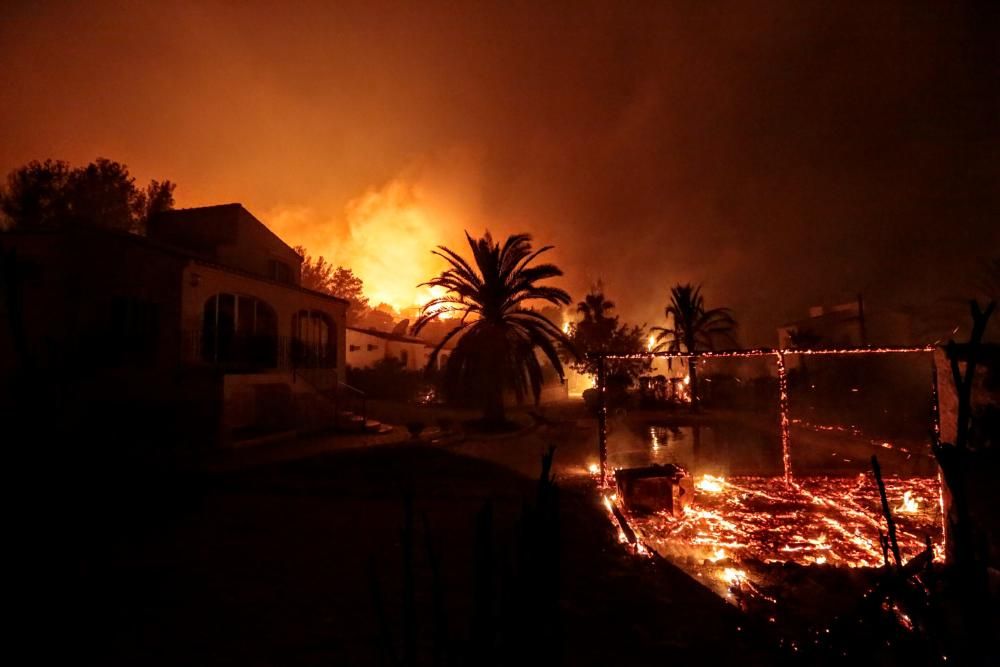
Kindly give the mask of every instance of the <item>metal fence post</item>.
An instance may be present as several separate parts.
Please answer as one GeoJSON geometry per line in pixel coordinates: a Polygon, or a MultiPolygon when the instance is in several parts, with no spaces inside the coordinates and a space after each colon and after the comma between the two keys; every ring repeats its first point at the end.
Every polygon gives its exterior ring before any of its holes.
{"type": "Polygon", "coordinates": [[[605,356],[602,353],[599,357],[597,380],[598,390],[598,430],[601,486],[606,486],[607,482],[607,429],[606,362],[605,356]]]}

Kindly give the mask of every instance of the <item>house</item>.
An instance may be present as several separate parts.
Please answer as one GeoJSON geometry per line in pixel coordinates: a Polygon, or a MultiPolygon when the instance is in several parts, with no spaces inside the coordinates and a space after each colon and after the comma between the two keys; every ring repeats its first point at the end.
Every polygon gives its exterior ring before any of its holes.
{"type": "MultiPolygon", "coordinates": [[[[381,360],[390,358],[399,361],[406,370],[421,371],[425,369],[435,346],[422,338],[403,334],[348,326],[346,332],[347,346],[346,357],[348,366],[355,368],[367,368],[381,360]]],[[[450,350],[445,348],[438,356],[437,365],[439,369],[446,363],[450,350]]]]}
{"type": "Polygon", "coordinates": [[[860,295],[857,300],[828,307],[814,306],[809,309],[808,317],[783,325],[777,329],[779,348],[784,349],[795,347],[796,337],[808,339],[809,347],[854,347],[868,345],[911,345],[913,340],[911,319],[908,315],[895,311],[866,309],[860,295]]]}
{"type": "Polygon", "coordinates": [[[144,410],[177,431],[177,437],[232,444],[323,427],[335,416],[337,389],[344,381],[346,301],[300,286],[301,257],[239,203],[164,212],[150,221],[147,236],[91,229],[44,232],[11,232],[0,235],[3,252],[16,257],[18,305],[10,327],[0,327],[0,372],[21,364],[52,377],[93,410],[121,411],[144,410]]]}

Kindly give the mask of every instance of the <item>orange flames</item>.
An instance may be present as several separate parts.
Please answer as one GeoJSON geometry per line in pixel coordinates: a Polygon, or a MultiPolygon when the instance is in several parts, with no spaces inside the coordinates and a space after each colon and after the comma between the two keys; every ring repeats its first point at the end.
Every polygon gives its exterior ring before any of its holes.
{"type": "Polygon", "coordinates": [[[919,504],[913,496],[913,492],[909,490],[906,490],[899,506],[895,508],[898,513],[913,514],[919,512],[919,504]]]}
{"type": "Polygon", "coordinates": [[[398,179],[379,190],[370,190],[347,204],[346,215],[350,234],[345,255],[350,258],[350,265],[364,283],[366,294],[373,305],[385,303],[399,311],[423,304],[443,292],[433,293],[431,289],[416,287],[442,270],[443,262],[429,251],[451,237],[447,230],[456,228],[444,222],[444,217],[419,186],[398,179]]]}
{"type": "Polygon", "coordinates": [[[720,578],[722,581],[731,586],[739,584],[747,580],[747,574],[745,571],[728,567],[721,572],[720,578]]]}
{"type": "Polygon", "coordinates": [[[312,256],[323,256],[330,264],[348,266],[363,281],[365,293],[373,307],[385,303],[402,316],[413,318],[414,309],[441,295],[442,291],[416,287],[445,269],[445,262],[430,253],[437,245],[445,245],[461,252],[467,248],[463,230],[468,229],[472,234],[482,233],[484,226],[478,203],[478,191],[474,180],[474,162],[462,155],[448,155],[444,159],[415,165],[380,187],[372,187],[333,209],[280,207],[269,212],[264,218],[277,234],[292,243],[302,243],[312,256]]]}
{"type": "Polygon", "coordinates": [[[701,477],[696,483],[695,486],[698,490],[713,494],[723,492],[725,485],[725,479],[706,474],[701,477]]]}

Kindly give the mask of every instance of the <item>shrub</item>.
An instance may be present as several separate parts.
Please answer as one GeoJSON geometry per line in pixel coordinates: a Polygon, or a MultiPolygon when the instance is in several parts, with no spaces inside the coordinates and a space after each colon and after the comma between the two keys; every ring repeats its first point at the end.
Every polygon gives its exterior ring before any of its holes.
{"type": "Polygon", "coordinates": [[[370,367],[362,368],[347,367],[347,383],[365,392],[368,397],[375,398],[410,401],[415,399],[420,388],[426,381],[424,373],[420,371],[407,370],[400,361],[392,358],[387,358],[378,361],[370,367]]]}

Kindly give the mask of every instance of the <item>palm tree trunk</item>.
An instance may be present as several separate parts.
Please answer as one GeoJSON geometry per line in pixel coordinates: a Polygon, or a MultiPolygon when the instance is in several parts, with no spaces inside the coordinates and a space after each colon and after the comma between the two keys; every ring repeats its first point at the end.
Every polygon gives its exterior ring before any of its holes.
{"type": "Polygon", "coordinates": [[[486,403],[484,407],[484,421],[491,426],[502,426],[506,421],[502,387],[498,382],[487,389],[486,403]]]}
{"type": "Polygon", "coordinates": [[[487,341],[487,349],[489,353],[487,364],[488,371],[488,386],[484,387],[485,392],[485,420],[489,426],[500,428],[505,424],[504,390],[507,384],[505,380],[510,369],[505,368],[505,362],[508,358],[506,334],[502,326],[492,325],[489,330],[487,341]]]}

